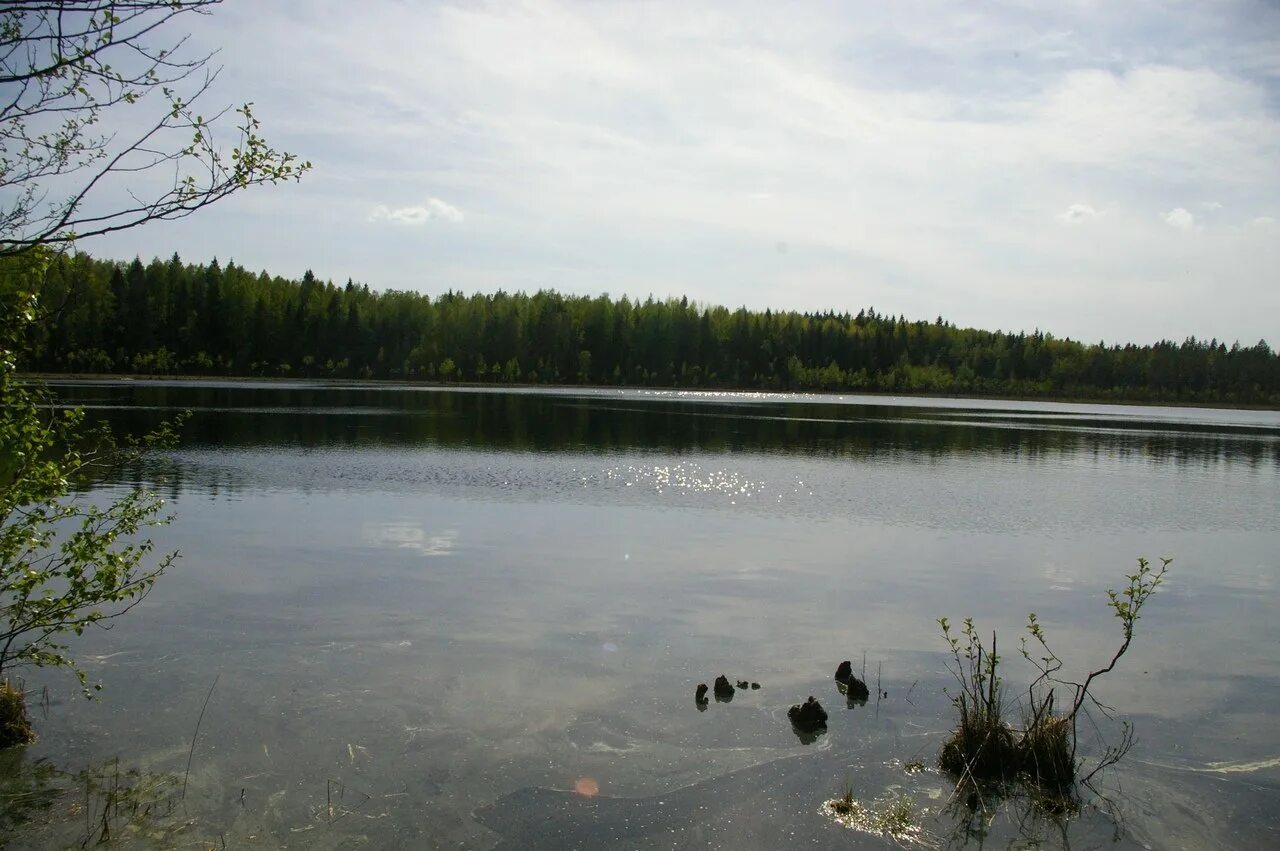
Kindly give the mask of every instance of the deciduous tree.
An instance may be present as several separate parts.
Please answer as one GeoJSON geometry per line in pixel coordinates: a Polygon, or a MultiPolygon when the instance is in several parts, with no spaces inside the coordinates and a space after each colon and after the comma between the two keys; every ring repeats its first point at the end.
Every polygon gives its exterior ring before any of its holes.
{"type": "MultiPolygon", "coordinates": [[[[219,0],[84,0],[61,2],[10,0],[0,6],[0,710],[0,748],[29,738],[21,694],[7,678],[14,666],[68,666],[88,685],[65,640],[121,615],[140,602],[177,553],[151,560],[152,542],[139,534],[163,520],[159,498],[139,489],[115,500],[87,501],[79,493],[96,468],[113,466],[144,450],[173,441],[169,426],[137,440],[118,440],[104,427],[89,428],[81,410],[57,411],[42,387],[18,375],[31,335],[45,334],[75,310],[80,291],[63,285],[55,309],[41,311],[41,294],[67,279],[48,273],[51,262],[76,265],[63,254],[76,240],[185,216],[249,187],[298,179],[311,165],[266,143],[250,103],[206,113],[197,107],[217,76],[212,54],[189,51],[187,37],[173,32],[177,22],[207,13],[219,0]],[[235,141],[224,148],[217,137],[228,131],[235,141]]],[[[110,309],[96,312],[88,321],[99,324],[94,342],[122,350],[156,331],[141,264],[120,275],[101,295],[110,309]]],[[[224,345],[221,281],[213,281],[191,301],[188,293],[174,294],[178,305],[216,308],[194,332],[205,344],[224,345]]],[[[98,349],[89,352],[92,361],[111,364],[115,356],[98,349]]]]}

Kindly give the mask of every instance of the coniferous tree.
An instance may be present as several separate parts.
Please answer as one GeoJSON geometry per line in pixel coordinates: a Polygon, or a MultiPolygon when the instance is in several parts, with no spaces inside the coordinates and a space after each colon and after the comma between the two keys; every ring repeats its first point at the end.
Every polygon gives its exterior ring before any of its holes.
{"type": "Polygon", "coordinates": [[[65,303],[41,338],[28,365],[47,371],[163,372],[441,380],[878,392],[1280,404],[1280,356],[1263,340],[1252,346],[1191,339],[1145,346],[1074,342],[1041,331],[1009,333],[957,327],[941,318],[918,322],[865,309],[855,314],[733,310],[678,300],[567,296],[556,292],[428,295],[322,282],[309,270],[297,281],[248,272],[235,264],[186,265],[175,255],[166,261],[115,263],[78,254],[51,261],[45,298],[65,303]]]}

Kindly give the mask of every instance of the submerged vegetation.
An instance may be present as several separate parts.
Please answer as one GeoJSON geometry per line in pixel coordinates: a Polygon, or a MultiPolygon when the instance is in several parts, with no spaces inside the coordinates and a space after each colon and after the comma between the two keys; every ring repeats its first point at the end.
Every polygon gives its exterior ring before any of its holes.
{"type": "Polygon", "coordinates": [[[1018,333],[962,328],[943,320],[915,321],[866,309],[853,313],[733,309],[688,301],[576,296],[553,292],[476,294],[375,291],[350,281],[339,287],[306,273],[299,281],[250,271],[233,263],[187,264],[178,258],[120,263],[77,254],[57,257],[49,271],[43,296],[52,313],[26,368],[54,372],[365,378],[440,381],[953,394],[1280,405],[1280,355],[1263,341],[1249,347],[1213,340],[1162,341],[1153,345],[1086,344],[1040,332],[1018,333]]]}
{"type": "Polygon", "coordinates": [[[1081,715],[1094,708],[1109,717],[1114,713],[1090,692],[1097,679],[1112,672],[1130,647],[1141,608],[1163,581],[1171,560],[1162,558],[1160,567],[1154,570],[1146,559],[1139,559],[1137,571],[1126,576],[1128,585],[1121,591],[1108,590],[1108,606],[1122,625],[1122,641],[1106,664],[1089,672],[1080,683],[1059,678],[1065,664],[1050,647],[1045,633],[1034,612],[1028,616],[1027,637],[1022,640],[1021,653],[1039,672],[1022,698],[1007,702],[995,632],[988,647],[969,618],[957,636],[946,618],[938,620],[955,662],[952,671],[960,688],[952,700],[959,714],[957,726],[942,748],[938,764],[961,785],[1021,782],[1049,810],[1069,810],[1075,807],[1076,783],[1087,783],[1098,771],[1118,761],[1133,744],[1132,726],[1122,721],[1118,743],[1106,747],[1089,772],[1083,773],[1079,749],[1079,723],[1081,715]],[[1007,718],[1016,707],[1021,711],[1021,728],[1015,729],[1007,718]],[[1059,702],[1058,688],[1068,691],[1070,702],[1059,702]]]}
{"type": "Polygon", "coordinates": [[[823,811],[845,827],[888,838],[901,844],[922,843],[925,838],[918,809],[910,796],[902,793],[894,793],[865,805],[855,799],[852,784],[846,784],[844,795],[823,803],[823,811]]]}
{"type": "Polygon", "coordinates": [[[121,766],[118,757],[75,772],[62,769],[44,760],[25,762],[17,752],[0,755],[0,836],[20,837],[27,843],[44,847],[88,847],[111,846],[124,842],[149,847],[178,847],[185,840],[192,847],[216,847],[216,843],[202,842],[190,835],[194,820],[182,813],[176,776],[121,766]]]}

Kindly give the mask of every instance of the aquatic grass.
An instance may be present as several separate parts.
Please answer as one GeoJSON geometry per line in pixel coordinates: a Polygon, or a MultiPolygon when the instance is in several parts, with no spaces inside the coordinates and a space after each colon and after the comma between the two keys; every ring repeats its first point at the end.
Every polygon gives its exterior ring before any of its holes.
{"type": "MultiPolygon", "coordinates": [[[[42,758],[26,765],[19,759],[0,766],[0,845],[10,838],[27,847],[87,848],[141,840],[145,847],[176,848],[195,822],[179,815],[178,779],[175,775],[122,767],[118,758],[74,772],[60,769],[42,758]]],[[[207,842],[198,847],[211,847],[207,842]]]]}
{"type": "Polygon", "coordinates": [[[1139,559],[1137,572],[1125,576],[1129,583],[1122,591],[1108,590],[1108,606],[1122,623],[1123,640],[1106,665],[1089,672],[1081,683],[1058,678],[1064,663],[1051,648],[1035,613],[1030,614],[1020,654],[1040,671],[1021,702],[1023,727],[1016,729],[1005,719],[1011,708],[1004,700],[996,633],[992,633],[990,647],[984,644],[969,618],[957,636],[945,616],[938,621],[953,658],[952,672],[960,688],[952,699],[959,714],[957,725],[942,747],[938,765],[957,781],[957,792],[967,788],[969,799],[979,795],[984,786],[999,791],[1001,784],[1021,783],[1033,800],[1051,812],[1072,812],[1078,809],[1076,783],[1087,783],[1097,772],[1119,761],[1134,743],[1130,723],[1121,721],[1121,736],[1115,745],[1106,745],[1091,771],[1081,777],[1078,726],[1080,715],[1093,707],[1109,718],[1115,713],[1089,692],[1097,678],[1111,673],[1130,647],[1141,608],[1161,584],[1172,560],[1164,559],[1157,570],[1145,559],[1139,559]],[[1069,707],[1059,712],[1056,686],[1072,688],[1069,707]]]}
{"type": "Polygon", "coordinates": [[[840,797],[827,802],[826,805],[832,812],[838,815],[848,815],[853,812],[855,805],[853,794],[853,788],[851,782],[846,782],[844,794],[840,797]]]}
{"type": "Polygon", "coordinates": [[[1051,691],[1040,705],[1026,713],[1022,734],[1018,741],[1016,758],[1019,771],[1047,790],[1068,792],[1076,777],[1076,765],[1073,755],[1074,747],[1070,717],[1053,712],[1053,696],[1051,691]]]}
{"type": "Polygon", "coordinates": [[[985,712],[967,713],[962,711],[960,723],[945,744],[939,758],[939,767],[948,773],[961,779],[967,776],[982,780],[1001,779],[1015,776],[1019,765],[1018,741],[1012,728],[997,715],[985,712]]]}
{"type": "Polygon", "coordinates": [[[36,735],[27,712],[24,690],[18,685],[14,685],[3,679],[0,683],[0,749],[31,743],[35,741],[36,735]]]}
{"type": "Polygon", "coordinates": [[[174,814],[180,801],[175,795],[176,777],[166,774],[156,774],[131,768],[122,772],[117,758],[98,769],[81,774],[85,796],[83,809],[86,825],[85,844],[106,844],[127,833],[150,834],[152,839],[171,838],[173,832],[181,832],[185,827],[183,823],[168,824],[167,820],[174,814]]]}
{"type": "Polygon", "coordinates": [[[822,810],[844,827],[891,839],[901,844],[928,844],[920,822],[920,813],[911,797],[901,793],[894,793],[865,805],[855,800],[852,785],[846,782],[844,794],[823,803],[822,810]]]}
{"type": "Polygon", "coordinates": [[[994,632],[989,650],[982,642],[970,617],[965,620],[960,636],[953,635],[949,621],[945,617],[938,620],[944,637],[950,646],[955,664],[953,672],[960,690],[952,699],[959,713],[958,724],[943,748],[939,758],[940,768],[958,778],[999,779],[1010,777],[1018,771],[1018,744],[1013,729],[1005,719],[1004,688],[999,672],[1000,658],[997,653],[997,638],[994,632]]]}
{"type": "Polygon", "coordinates": [[[201,724],[214,690],[220,678],[220,671],[215,677],[207,694],[196,723],[184,773],[181,794],[181,799],[185,800],[192,762],[201,724]]]}

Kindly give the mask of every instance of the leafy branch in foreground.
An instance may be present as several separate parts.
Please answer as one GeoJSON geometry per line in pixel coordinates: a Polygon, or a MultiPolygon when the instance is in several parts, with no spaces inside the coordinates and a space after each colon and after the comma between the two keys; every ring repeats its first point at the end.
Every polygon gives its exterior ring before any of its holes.
{"type": "MultiPolygon", "coordinates": [[[[67,640],[91,626],[110,627],[110,621],[139,603],[178,554],[172,553],[147,566],[154,545],[139,533],[164,521],[161,499],[140,489],[97,503],[82,495],[98,471],[128,463],[147,450],[174,444],[174,428],[169,424],[141,439],[116,439],[106,426],[89,427],[81,410],[59,411],[42,388],[18,379],[19,352],[30,355],[39,291],[48,294],[49,268],[59,259],[52,249],[69,247],[76,239],[186,216],[247,187],[299,179],[312,166],[266,142],[249,103],[234,110],[236,140],[228,150],[214,134],[231,108],[205,114],[194,107],[218,76],[210,53],[189,55],[186,36],[165,37],[174,20],[206,13],[221,0],[9,0],[0,5],[0,445],[0,708],[5,714],[0,747],[30,740],[22,692],[5,678],[12,668],[24,665],[65,667],[74,672],[89,695],[87,677],[68,653],[67,640]]],[[[59,308],[43,317],[46,322],[76,303],[69,292],[59,308]]]]}
{"type": "MultiPolygon", "coordinates": [[[[110,621],[137,605],[178,555],[172,552],[147,565],[154,544],[138,534],[143,530],[166,522],[159,497],[139,489],[101,505],[86,500],[78,491],[101,471],[137,460],[145,451],[173,445],[176,436],[171,423],[140,439],[116,439],[106,426],[87,427],[82,409],[57,410],[43,389],[18,380],[16,355],[25,326],[34,320],[35,295],[6,279],[0,308],[0,683],[6,683],[11,669],[25,665],[65,667],[74,673],[89,696],[88,678],[68,652],[67,638],[80,635],[90,626],[110,627],[110,621]]],[[[39,273],[40,252],[30,255],[33,276],[39,273]]]]}
{"type": "MultiPolygon", "coordinates": [[[[1127,585],[1122,591],[1108,590],[1108,606],[1121,622],[1123,640],[1106,665],[1089,672],[1081,683],[1058,678],[1064,663],[1049,646],[1043,629],[1034,613],[1028,615],[1027,632],[1042,655],[1034,656],[1025,637],[1022,643],[1021,654],[1041,672],[1028,689],[1028,701],[1033,711],[1033,723],[1046,724],[1056,717],[1070,724],[1070,749],[1067,762],[1074,771],[1077,760],[1079,719],[1081,712],[1092,706],[1110,718],[1114,713],[1112,709],[1099,701],[1089,690],[1096,679],[1112,672],[1131,645],[1140,610],[1163,581],[1173,559],[1161,558],[1159,569],[1153,569],[1147,558],[1139,558],[1137,572],[1126,575],[1127,585]],[[1070,708],[1060,716],[1053,716],[1054,685],[1068,686],[1073,690],[1070,708]]],[[[1123,732],[1120,744],[1108,750],[1095,768],[1082,779],[1086,781],[1102,768],[1115,763],[1132,745],[1132,728],[1128,722],[1122,722],[1123,732]]]]}
{"type": "Polygon", "coordinates": [[[39,246],[71,243],[75,239],[128,229],[150,221],[182,218],[246,187],[299,179],[312,165],[267,144],[250,104],[203,114],[195,106],[217,78],[218,69],[210,66],[214,53],[187,55],[187,36],[161,39],[167,27],[190,13],[205,14],[221,0],[75,0],[28,2],[17,0],[0,6],[0,196],[0,256],[23,253],[39,246]],[[234,145],[226,150],[214,136],[227,113],[235,114],[234,145]],[[153,107],[149,118],[140,113],[148,104],[153,107]]]}
{"type": "Polygon", "coordinates": [[[1079,750],[1079,717],[1093,708],[1112,718],[1114,711],[1090,692],[1098,679],[1112,672],[1131,645],[1140,611],[1164,579],[1172,559],[1161,559],[1160,568],[1153,568],[1146,559],[1139,559],[1136,572],[1126,575],[1127,585],[1121,591],[1108,590],[1108,606],[1122,623],[1123,639],[1106,664],[1091,671],[1079,683],[1059,677],[1065,664],[1051,648],[1035,613],[1028,614],[1027,635],[1022,641],[1021,654],[1040,672],[1027,689],[1025,700],[1015,701],[1022,711],[1022,729],[1013,728],[1005,717],[1014,706],[1004,700],[995,632],[988,649],[969,618],[958,636],[954,634],[947,618],[938,619],[954,661],[953,671],[961,690],[952,698],[960,714],[958,725],[944,746],[938,762],[962,783],[1021,778],[1036,787],[1046,801],[1057,807],[1073,798],[1075,783],[1087,783],[1098,771],[1119,761],[1134,743],[1132,725],[1123,720],[1119,743],[1106,746],[1096,765],[1082,777],[1079,750]],[[1069,706],[1061,710],[1056,687],[1070,688],[1069,706]]]}

